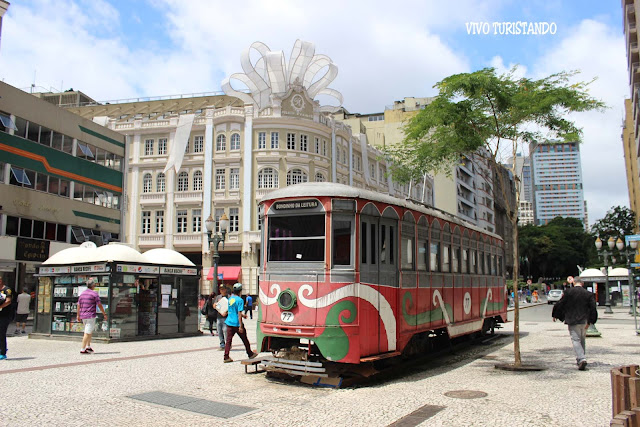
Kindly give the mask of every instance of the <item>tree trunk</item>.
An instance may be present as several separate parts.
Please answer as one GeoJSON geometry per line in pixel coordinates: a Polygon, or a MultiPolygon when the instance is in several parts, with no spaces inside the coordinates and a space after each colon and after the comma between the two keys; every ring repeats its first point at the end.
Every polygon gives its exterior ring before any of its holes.
{"type": "MultiPolygon", "coordinates": [[[[514,259],[513,278],[514,306],[514,366],[520,367],[522,363],[521,358],[519,340],[519,307],[518,288],[519,268],[518,245],[517,213],[510,218],[513,229],[513,255],[514,259]]],[[[516,203],[519,202],[518,192],[516,192],[516,203]]]]}

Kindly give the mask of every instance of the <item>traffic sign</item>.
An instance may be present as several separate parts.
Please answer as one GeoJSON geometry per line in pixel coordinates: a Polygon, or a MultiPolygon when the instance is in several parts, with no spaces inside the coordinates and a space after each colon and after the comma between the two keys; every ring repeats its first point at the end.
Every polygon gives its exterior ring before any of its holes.
{"type": "Polygon", "coordinates": [[[630,263],[630,266],[633,268],[640,268],[640,263],[630,263]]]}
{"type": "Polygon", "coordinates": [[[638,234],[634,235],[625,236],[625,243],[627,246],[629,242],[632,241],[640,241],[640,235],[638,234]]]}

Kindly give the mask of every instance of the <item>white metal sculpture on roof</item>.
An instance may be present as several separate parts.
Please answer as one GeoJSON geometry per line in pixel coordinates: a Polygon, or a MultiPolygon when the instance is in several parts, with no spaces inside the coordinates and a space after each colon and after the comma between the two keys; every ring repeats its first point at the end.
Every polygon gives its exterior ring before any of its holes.
{"type": "Polygon", "coordinates": [[[315,47],[313,43],[296,40],[287,66],[283,51],[271,51],[263,42],[255,42],[241,55],[241,65],[244,73],[236,73],[225,79],[222,84],[222,89],[227,95],[237,97],[246,103],[255,105],[259,111],[271,106],[275,97],[282,98],[295,86],[302,86],[312,100],[319,95],[325,95],[335,98],[338,102],[338,106],[320,106],[320,111],[331,112],[337,110],[343,101],[342,93],[327,87],[337,76],[338,68],[327,55],[315,54],[315,47]],[[251,93],[245,93],[235,89],[231,85],[231,79],[237,80],[245,85],[251,93]],[[253,64],[250,55],[252,50],[257,51],[261,57],[253,64]]]}

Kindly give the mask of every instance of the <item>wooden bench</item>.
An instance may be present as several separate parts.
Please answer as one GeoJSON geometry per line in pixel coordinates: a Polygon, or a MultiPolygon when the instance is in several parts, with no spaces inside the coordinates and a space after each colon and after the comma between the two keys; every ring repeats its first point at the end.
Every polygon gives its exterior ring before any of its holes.
{"type": "Polygon", "coordinates": [[[612,401],[612,418],[610,424],[612,426],[640,427],[640,378],[638,372],[638,365],[630,365],[611,369],[612,401]]]}
{"type": "Polygon", "coordinates": [[[249,374],[249,373],[253,374],[261,372],[265,372],[265,370],[263,369],[258,370],[258,365],[264,361],[267,360],[271,359],[271,356],[266,356],[262,357],[257,357],[253,359],[249,359],[241,360],[241,364],[244,365],[245,371],[245,373],[249,374]],[[255,370],[251,372],[249,372],[248,367],[250,366],[254,366],[255,370]]]}

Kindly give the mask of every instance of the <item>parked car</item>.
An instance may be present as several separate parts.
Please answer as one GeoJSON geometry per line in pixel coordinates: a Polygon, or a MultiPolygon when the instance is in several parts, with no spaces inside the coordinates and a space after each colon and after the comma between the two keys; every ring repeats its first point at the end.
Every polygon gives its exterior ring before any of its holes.
{"type": "Polygon", "coordinates": [[[561,299],[563,295],[563,291],[558,289],[553,289],[548,292],[547,299],[548,304],[556,303],[557,302],[561,299]]]}

